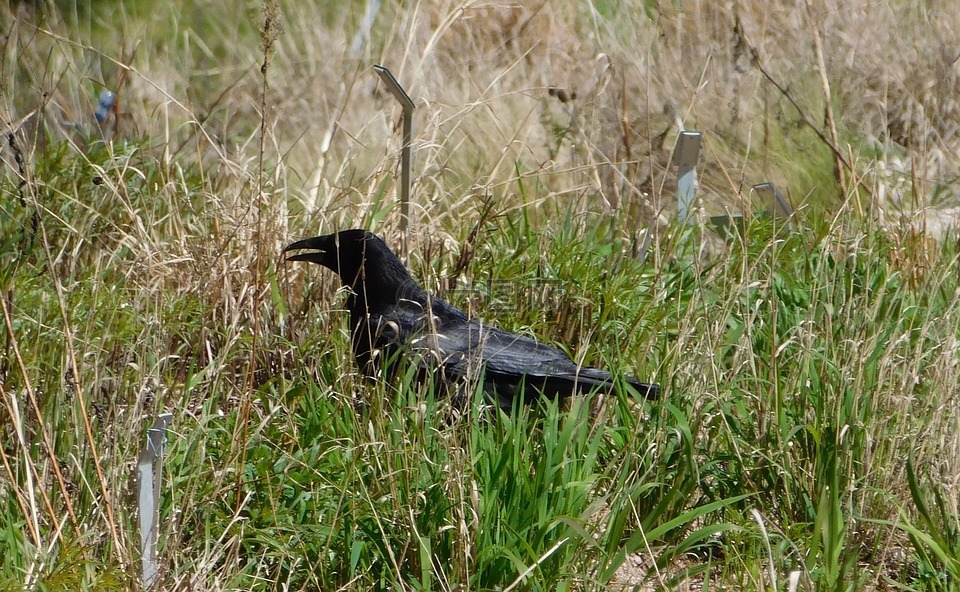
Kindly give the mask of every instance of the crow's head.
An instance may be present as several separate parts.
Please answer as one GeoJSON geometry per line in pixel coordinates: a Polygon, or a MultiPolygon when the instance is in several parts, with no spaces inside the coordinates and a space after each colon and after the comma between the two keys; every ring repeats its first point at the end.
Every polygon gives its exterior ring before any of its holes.
{"type": "Polygon", "coordinates": [[[345,285],[354,287],[369,266],[371,272],[381,265],[383,259],[394,256],[381,239],[372,233],[359,229],[351,229],[332,234],[305,239],[292,243],[285,248],[284,252],[299,250],[310,250],[290,255],[287,261],[307,261],[317,263],[337,273],[345,285]]]}
{"type": "Polygon", "coordinates": [[[400,260],[380,238],[373,233],[359,229],[351,229],[332,234],[297,241],[285,247],[284,252],[306,250],[288,257],[287,261],[307,261],[317,263],[337,273],[343,283],[364,299],[393,301],[402,288],[409,288],[409,283],[415,284],[400,260]]]}

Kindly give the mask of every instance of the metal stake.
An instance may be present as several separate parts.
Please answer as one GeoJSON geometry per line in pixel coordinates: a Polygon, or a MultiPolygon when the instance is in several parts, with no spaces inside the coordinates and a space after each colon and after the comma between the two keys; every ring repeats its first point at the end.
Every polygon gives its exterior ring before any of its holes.
{"type": "Polygon", "coordinates": [[[149,589],[154,585],[158,572],[156,556],[157,552],[160,489],[160,475],[161,463],[157,462],[162,456],[166,430],[172,420],[171,412],[158,415],[153,425],[148,431],[147,442],[138,459],[138,503],[142,561],[142,589],[149,589]]]}
{"type": "Polygon", "coordinates": [[[675,149],[672,162],[678,166],[678,219],[683,224],[688,224],[692,222],[690,214],[693,208],[696,191],[696,172],[695,168],[698,160],[702,136],[702,132],[692,131],[681,131],[675,149]]]}
{"type": "Polygon", "coordinates": [[[410,204],[413,124],[413,112],[415,105],[413,101],[388,69],[379,65],[373,65],[374,70],[380,77],[389,91],[401,105],[403,116],[403,143],[401,153],[401,184],[400,191],[401,213],[401,229],[403,233],[403,249],[406,254],[410,223],[410,204]]]}
{"type": "Polygon", "coordinates": [[[766,182],[751,186],[753,190],[765,203],[768,212],[772,218],[777,219],[781,217],[787,221],[787,229],[792,231],[792,225],[793,211],[789,204],[774,183],[770,182],[766,182]]]}

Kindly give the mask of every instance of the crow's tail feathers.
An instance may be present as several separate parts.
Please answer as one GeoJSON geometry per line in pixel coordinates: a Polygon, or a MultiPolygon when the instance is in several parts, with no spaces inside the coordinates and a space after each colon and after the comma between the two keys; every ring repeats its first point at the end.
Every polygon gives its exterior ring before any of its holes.
{"type": "MultiPolygon", "coordinates": [[[[593,368],[581,368],[576,379],[586,391],[595,388],[606,391],[611,391],[616,381],[615,376],[607,371],[593,368]]],[[[660,389],[659,385],[642,382],[632,376],[624,375],[623,380],[626,384],[642,398],[653,400],[658,398],[660,394],[660,389]]]]}
{"type": "Polygon", "coordinates": [[[656,384],[644,383],[632,377],[625,377],[625,382],[633,389],[637,391],[641,397],[650,400],[658,399],[660,395],[660,386],[656,384]]]}

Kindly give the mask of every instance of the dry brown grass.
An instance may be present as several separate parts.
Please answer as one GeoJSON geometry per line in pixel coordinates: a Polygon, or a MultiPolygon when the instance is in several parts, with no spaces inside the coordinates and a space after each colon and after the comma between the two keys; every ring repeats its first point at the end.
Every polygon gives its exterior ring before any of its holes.
{"type": "MultiPolygon", "coordinates": [[[[360,15],[309,5],[285,5],[285,27],[271,71],[268,147],[279,161],[274,188],[300,196],[312,227],[343,226],[368,209],[372,188],[393,177],[399,138],[396,109],[368,68],[373,62],[389,66],[416,100],[415,213],[430,229],[449,227],[479,187],[494,190],[510,208],[520,179],[536,180],[538,198],[558,207],[611,212],[632,208],[639,224],[672,207],[669,176],[663,177],[678,126],[707,132],[699,175],[707,210],[739,209],[749,185],[769,178],[786,188],[797,207],[810,202],[833,210],[860,180],[876,195],[875,207],[885,210],[956,204],[952,182],[958,173],[957,45],[948,33],[960,27],[959,18],[949,7],[920,8],[911,2],[854,3],[815,2],[810,14],[802,2],[742,2],[730,7],[699,1],[663,7],[649,19],[642,3],[616,6],[613,19],[578,4],[549,2],[444,2],[418,3],[410,10],[386,3],[375,22],[373,42],[356,58],[349,49],[360,15]],[[819,172],[825,147],[805,130],[803,118],[827,131],[812,41],[815,30],[822,31],[827,76],[831,84],[842,153],[857,170],[846,188],[833,187],[819,172]],[[802,117],[761,73],[758,64],[789,92],[804,112],[802,117]],[[563,103],[547,91],[554,86],[577,98],[563,103]]],[[[122,76],[120,134],[170,139],[162,148],[174,157],[222,163],[221,196],[241,204],[248,197],[237,187],[255,154],[260,52],[242,33],[252,27],[245,14],[238,26],[205,19],[202,31],[163,11],[126,17],[135,27],[111,38],[110,27],[79,38],[51,12],[20,6],[7,47],[7,66],[33,64],[31,87],[47,89],[46,113],[76,121],[91,110],[90,82],[113,87],[122,76]]],[[[17,92],[5,100],[6,120],[14,121],[41,102],[37,95],[17,92]]]]}

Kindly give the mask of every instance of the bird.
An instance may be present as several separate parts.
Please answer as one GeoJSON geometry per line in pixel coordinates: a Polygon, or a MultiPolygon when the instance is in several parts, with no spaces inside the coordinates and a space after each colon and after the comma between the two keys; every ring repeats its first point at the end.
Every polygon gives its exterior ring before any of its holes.
{"type": "MultiPolygon", "coordinates": [[[[612,373],[601,369],[578,365],[562,350],[541,340],[509,332],[470,317],[466,312],[425,291],[411,275],[399,258],[379,236],[363,229],[352,229],[296,241],[283,248],[289,260],[316,263],[336,273],[348,291],[347,306],[350,315],[351,349],[358,365],[366,376],[377,377],[382,369],[389,371],[401,355],[410,355],[424,373],[438,373],[440,380],[434,384],[447,385],[461,381],[467,385],[481,379],[484,394],[508,413],[518,400],[527,406],[540,398],[563,400],[575,393],[599,392],[612,393],[619,379],[612,373]]],[[[641,382],[632,376],[622,375],[621,381],[643,398],[654,399],[659,396],[660,386],[641,382]]]]}

